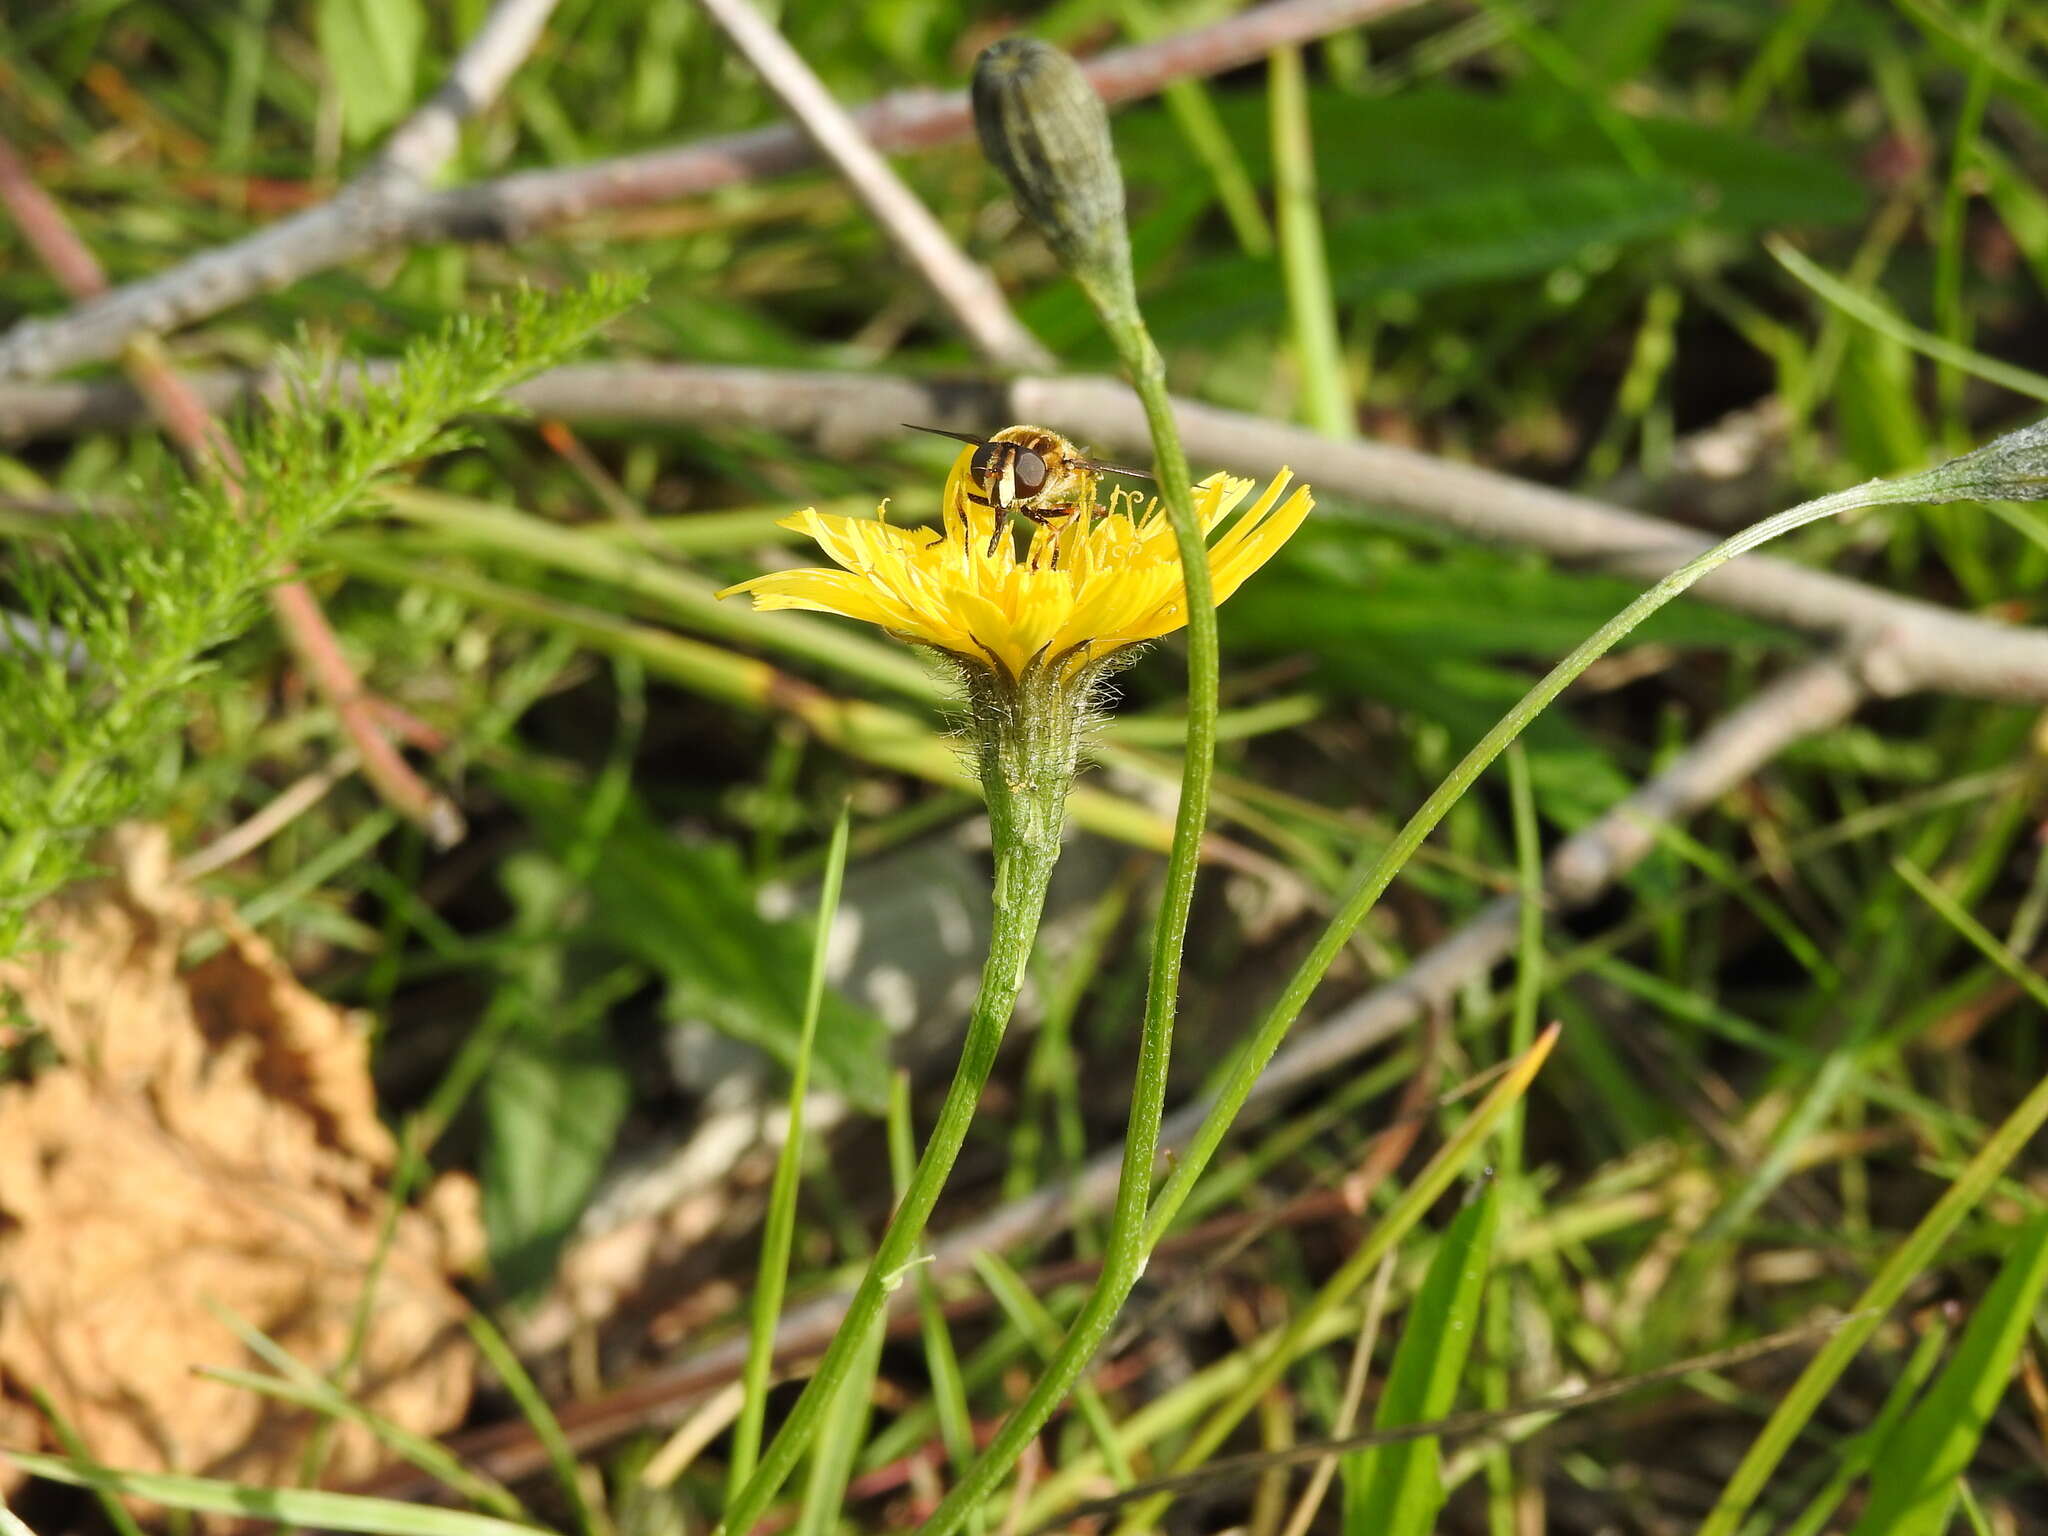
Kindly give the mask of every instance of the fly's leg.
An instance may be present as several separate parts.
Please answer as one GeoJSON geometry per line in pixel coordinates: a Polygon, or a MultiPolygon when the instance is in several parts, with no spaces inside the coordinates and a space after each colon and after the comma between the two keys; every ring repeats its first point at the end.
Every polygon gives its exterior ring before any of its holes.
{"type": "MultiPolygon", "coordinates": [[[[972,504],[993,509],[993,505],[986,497],[970,492],[965,492],[964,499],[972,504]]],[[[947,535],[942,528],[926,547],[935,548],[946,541],[947,535]]],[[[963,516],[961,521],[963,542],[963,549],[969,544],[967,521],[963,516]]],[[[994,548],[991,544],[991,554],[994,548]]]]}
{"type": "MultiPolygon", "coordinates": [[[[1073,516],[1075,509],[1063,508],[1053,511],[1035,510],[1023,512],[1035,525],[1048,531],[1051,552],[1049,568],[1055,571],[1059,570],[1060,548],[1060,537],[1066,525],[1055,519],[1073,516]]],[[[1037,569],[1037,555],[1034,551],[1032,568],[1037,569]]]]}

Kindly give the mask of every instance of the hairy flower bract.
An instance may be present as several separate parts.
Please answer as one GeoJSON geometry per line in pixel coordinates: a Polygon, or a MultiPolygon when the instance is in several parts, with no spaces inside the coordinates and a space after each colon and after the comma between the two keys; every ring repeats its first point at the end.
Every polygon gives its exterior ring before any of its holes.
{"type": "MultiPolygon", "coordinates": [[[[904,640],[928,646],[1006,681],[1076,679],[1122,650],[1180,629],[1186,622],[1181,564],[1173,531],[1159,505],[1118,489],[1101,506],[1074,509],[1019,541],[1006,534],[992,543],[994,513],[969,499],[971,448],[957,457],[944,490],[942,530],[889,524],[885,504],[874,519],[823,515],[806,508],[781,524],[814,539],[840,568],[771,572],[725,590],[751,593],[758,608],[819,610],[873,623],[904,640]]],[[[1216,602],[1225,600],[1296,531],[1314,503],[1285,469],[1246,507],[1253,481],[1215,473],[1195,486],[1196,512],[1206,535],[1216,602]]]]}

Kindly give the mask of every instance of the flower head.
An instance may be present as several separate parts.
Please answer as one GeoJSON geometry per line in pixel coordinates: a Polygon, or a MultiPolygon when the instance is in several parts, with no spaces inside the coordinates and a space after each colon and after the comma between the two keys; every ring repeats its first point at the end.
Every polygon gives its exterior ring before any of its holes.
{"type": "MultiPolygon", "coordinates": [[[[1186,623],[1181,563],[1173,531],[1159,505],[1119,489],[1100,505],[1091,493],[1081,502],[1020,513],[1032,520],[1021,546],[1012,536],[997,537],[997,513],[976,496],[971,447],[957,457],[944,491],[942,531],[887,523],[885,505],[873,519],[823,515],[806,508],[781,524],[812,537],[841,568],[778,571],[736,585],[721,593],[749,592],[760,609],[791,608],[833,613],[876,624],[900,638],[934,648],[1005,682],[1078,680],[1119,652],[1179,629],[1186,623]]],[[[1288,491],[1292,476],[1285,470],[1240,513],[1254,482],[1216,473],[1194,487],[1198,521],[1210,538],[1208,555],[1216,602],[1226,599],[1293,534],[1314,504],[1305,486],[1288,491]]]]}

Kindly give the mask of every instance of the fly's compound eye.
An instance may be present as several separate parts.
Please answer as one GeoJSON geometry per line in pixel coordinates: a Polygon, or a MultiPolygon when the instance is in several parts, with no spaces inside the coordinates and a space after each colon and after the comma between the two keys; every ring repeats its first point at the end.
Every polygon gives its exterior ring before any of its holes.
{"type": "Polygon", "coordinates": [[[997,445],[984,445],[975,453],[970,461],[969,470],[971,477],[985,487],[1000,478],[1001,468],[998,461],[1002,454],[997,445]]]}
{"type": "Polygon", "coordinates": [[[1028,449],[1019,449],[1015,460],[1014,473],[1018,491],[1025,496],[1033,496],[1043,490],[1048,477],[1048,466],[1040,455],[1028,449]]]}

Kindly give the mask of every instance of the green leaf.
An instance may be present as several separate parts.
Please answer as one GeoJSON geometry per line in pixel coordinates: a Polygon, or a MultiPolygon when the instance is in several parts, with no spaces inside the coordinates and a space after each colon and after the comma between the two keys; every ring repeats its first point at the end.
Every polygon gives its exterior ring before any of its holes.
{"type": "MultiPolygon", "coordinates": [[[[1478,1200],[1461,1210],[1448,1228],[1412,1305],[1375,1418],[1376,1427],[1385,1429],[1441,1418],[1450,1411],[1479,1320],[1498,1212],[1498,1188],[1490,1184],[1478,1200]]],[[[1374,1447],[1344,1456],[1344,1536],[1428,1536],[1443,1500],[1438,1439],[1427,1437],[1374,1447]]]]}
{"type": "Polygon", "coordinates": [[[1809,1362],[1779,1400],[1700,1529],[1701,1536],[1734,1536],[1791,1445],[1811,1420],[1824,1397],[1915,1278],[1934,1265],[1957,1225],[1981,1200],[2048,1118],[2048,1079],[2041,1080],[1983,1143],[1912,1232],[1894,1245],[1880,1269],[1858,1297],[1852,1314],[1809,1362]]]}
{"type": "Polygon", "coordinates": [[[419,0],[320,0],[315,24],[322,56],[342,98],[344,128],[351,143],[362,144],[396,123],[413,106],[427,19],[419,0]]]}
{"type": "MultiPolygon", "coordinates": [[[[1340,301],[1355,302],[1396,292],[1418,294],[1475,283],[1529,277],[1566,265],[1598,247],[1632,244],[1676,232],[1696,210],[1693,192],[1675,178],[1642,179],[1627,170],[1580,167],[1537,171],[1516,180],[1453,184],[1411,197],[1400,206],[1329,221],[1325,238],[1333,292],[1340,301]]],[[[1161,336],[1206,337],[1275,318],[1284,306],[1286,286],[1274,261],[1238,256],[1205,263],[1174,278],[1146,299],[1147,319],[1161,336]]]]}
{"type": "MultiPolygon", "coordinates": [[[[629,800],[592,859],[588,881],[592,920],[575,936],[578,946],[597,945],[651,966],[666,982],[670,1017],[701,1021],[764,1050],[790,1068],[798,1061],[811,937],[803,921],[770,922],[758,914],[755,888],[730,845],[690,842],[660,827],[637,800],[629,800]]],[[[879,1019],[828,990],[819,1019],[812,1065],[817,1081],[875,1113],[887,1103],[888,1031],[879,1019]]],[[[507,771],[498,782],[558,852],[566,850],[579,828],[579,794],[573,785],[507,771]]]]}
{"type": "Polygon", "coordinates": [[[1974,1455],[1990,1417],[2011,1381],[2014,1365],[2048,1281],[2048,1213],[2022,1227],[1996,1279],[1975,1310],[1950,1361],[1926,1395],[1880,1450],[1872,1476],[1869,1501],[1851,1536],[1936,1536],[1947,1528],[1961,1476],[1974,1455]]]}
{"type": "MultiPolygon", "coordinates": [[[[1612,139],[1573,94],[1533,81],[1500,91],[1442,85],[1371,97],[1327,88],[1311,93],[1311,124],[1318,144],[1357,146],[1355,153],[1325,153],[1316,168],[1322,190],[1332,201],[1394,206],[1453,187],[1502,188],[1561,173],[1627,169],[1612,139]]],[[[1689,201],[1706,223],[1738,233],[1787,224],[1810,227],[1851,223],[1862,215],[1868,200],[1864,187],[1829,154],[1786,147],[1737,131],[1679,118],[1637,116],[1629,119],[1662,171],[1688,189],[1689,201]]],[[[1118,116],[1119,147],[1134,182],[1150,175],[1171,186],[1185,175],[1185,149],[1165,112],[1156,108],[1118,116]]],[[[1266,105],[1258,93],[1219,94],[1219,110],[1254,179],[1270,184],[1273,166],[1264,137],[1266,105]]]]}
{"type": "Polygon", "coordinates": [[[1572,57],[1591,81],[1612,85],[1651,68],[1659,50],[1679,16],[1682,0],[1638,0],[1629,6],[1615,6],[1608,0],[1575,0],[1561,8],[1554,25],[1557,45],[1572,57]]]}
{"type": "Polygon", "coordinates": [[[0,951],[15,943],[27,905],[78,871],[95,832],[127,816],[152,812],[166,789],[184,724],[228,642],[259,621],[262,591],[303,556],[312,540],[365,503],[386,478],[449,445],[452,418],[506,409],[497,399],[508,386],[565,356],[640,294],[638,280],[603,275],[545,296],[528,290],[475,308],[408,346],[399,367],[383,380],[365,379],[347,400],[337,394],[341,359],[331,354],[285,358],[274,407],[240,421],[230,432],[242,464],[236,477],[173,470],[152,490],[152,516],[67,518],[56,538],[7,549],[8,607],[36,631],[67,635],[79,666],[54,665],[35,646],[0,647],[0,951]]]}
{"type": "Polygon", "coordinates": [[[887,1331],[886,1313],[874,1317],[861,1341],[853,1365],[831,1399],[814,1443],[793,1536],[832,1536],[843,1528],[840,1517],[860,1450],[866,1441],[876,1378],[887,1331]]]}
{"type": "Polygon", "coordinates": [[[375,1536],[532,1536],[538,1528],[482,1515],[414,1503],[304,1489],[259,1487],[191,1476],[130,1472],[82,1465],[62,1457],[5,1449],[0,1456],[34,1476],[69,1485],[135,1496],[175,1509],[261,1519],[317,1529],[369,1533],[375,1536]]]}
{"type": "MultiPolygon", "coordinates": [[[[1331,89],[1311,94],[1312,135],[1320,146],[1358,146],[1358,152],[1321,154],[1315,169],[1328,223],[1328,252],[1336,294],[1346,300],[1541,275],[1597,249],[1667,240],[1700,225],[1741,235],[1785,225],[1839,225],[1857,220],[1867,202],[1863,188],[1833,160],[1716,127],[1676,119],[1630,118],[1630,125],[1658,167],[1654,175],[1638,175],[1584,105],[1545,83],[1529,83],[1501,93],[1441,86],[1371,98],[1331,89]]],[[[1230,327],[1277,321],[1285,293],[1275,262],[1233,256],[1155,281],[1147,264],[1147,315],[1155,330],[1212,341],[1230,327]]],[[[1174,187],[1185,184],[1185,148],[1167,115],[1155,108],[1120,115],[1117,135],[1132,181],[1174,187]]],[[[1218,100],[1223,124],[1254,179],[1270,185],[1273,171],[1259,94],[1233,93],[1218,100]]]]}
{"type": "Polygon", "coordinates": [[[490,1370],[514,1401],[544,1451],[582,1536],[599,1536],[601,1528],[586,1494],[582,1468],[549,1402],[500,1331],[481,1310],[472,1310],[465,1319],[465,1327],[490,1370]]]}
{"type": "Polygon", "coordinates": [[[526,1296],[547,1281],[560,1248],[572,1232],[603,1169],[632,1098],[630,1079],[601,1029],[580,1028],[549,1038],[529,1030],[509,1041],[493,1063],[483,1093],[486,1133],[481,1166],[484,1211],[493,1274],[508,1296],[526,1296]]]}
{"type": "Polygon", "coordinates": [[[572,991],[566,981],[568,955],[557,937],[577,886],[573,876],[546,855],[528,851],[512,854],[501,867],[501,880],[516,910],[507,937],[503,976],[489,1006],[486,1030],[504,1036],[484,1084],[483,1204],[493,1274],[507,1295],[524,1298],[545,1284],[604,1167],[631,1101],[631,1083],[603,1021],[615,1000],[645,979],[638,967],[618,968],[572,991]]]}

